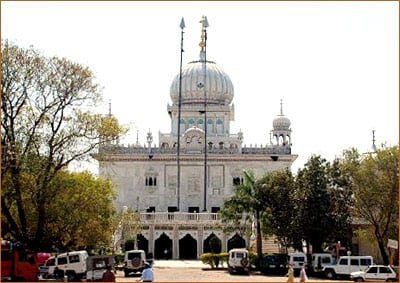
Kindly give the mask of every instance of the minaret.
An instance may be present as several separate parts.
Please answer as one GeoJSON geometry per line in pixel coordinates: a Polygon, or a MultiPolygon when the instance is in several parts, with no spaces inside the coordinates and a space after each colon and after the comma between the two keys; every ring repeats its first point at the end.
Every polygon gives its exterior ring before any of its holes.
{"type": "MultiPolygon", "coordinates": [[[[277,118],[276,117],[273,121],[272,140],[272,145],[291,147],[291,131],[290,127],[291,123],[289,119],[283,115],[283,102],[281,98],[280,103],[280,113],[277,118]]],[[[270,139],[271,141],[271,137],[270,135],[270,139]]]]}

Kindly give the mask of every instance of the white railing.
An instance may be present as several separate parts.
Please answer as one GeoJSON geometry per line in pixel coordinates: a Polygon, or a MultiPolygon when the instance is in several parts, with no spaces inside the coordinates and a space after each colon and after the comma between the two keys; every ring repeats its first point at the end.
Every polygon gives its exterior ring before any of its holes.
{"type": "Polygon", "coordinates": [[[174,212],[153,212],[151,213],[141,213],[140,215],[142,224],[188,224],[192,223],[211,224],[216,224],[221,223],[220,215],[217,213],[196,213],[174,212]]]}

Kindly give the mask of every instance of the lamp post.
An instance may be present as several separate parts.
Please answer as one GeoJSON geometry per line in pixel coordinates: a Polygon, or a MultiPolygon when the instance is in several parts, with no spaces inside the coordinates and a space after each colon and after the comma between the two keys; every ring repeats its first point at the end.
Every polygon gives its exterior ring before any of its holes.
{"type": "Polygon", "coordinates": [[[180,25],[181,31],[181,38],[180,59],[180,67],[179,86],[178,107],[178,119],[177,140],[177,210],[180,211],[180,139],[181,117],[181,103],[182,81],[182,59],[184,50],[183,49],[183,37],[185,25],[184,18],[182,17],[180,25]]]}

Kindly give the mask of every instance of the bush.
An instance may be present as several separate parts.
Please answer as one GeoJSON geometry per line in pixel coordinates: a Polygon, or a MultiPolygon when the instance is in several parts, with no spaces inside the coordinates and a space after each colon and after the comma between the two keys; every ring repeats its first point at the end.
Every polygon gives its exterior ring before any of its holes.
{"type": "Polygon", "coordinates": [[[124,260],[124,256],[126,256],[122,253],[118,253],[120,254],[115,254],[114,257],[116,266],[117,265],[123,264],[124,260]]]}
{"type": "Polygon", "coordinates": [[[200,256],[200,261],[201,259],[202,263],[210,265],[213,270],[215,268],[214,263],[214,254],[212,253],[205,253],[200,256]]]}
{"type": "Polygon", "coordinates": [[[219,254],[220,258],[221,266],[225,265],[223,264],[225,263],[227,267],[228,265],[229,253],[225,252],[223,253],[221,253],[219,254]]]}
{"type": "Polygon", "coordinates": [[[229,256],[229,254],[227,253],[205,253],[200,256],[200,260],[205,264],[209,264],[212,269],[218,268],[220,264],[223,268],[224,263],[226,263],[227,264],[229,256]]]}

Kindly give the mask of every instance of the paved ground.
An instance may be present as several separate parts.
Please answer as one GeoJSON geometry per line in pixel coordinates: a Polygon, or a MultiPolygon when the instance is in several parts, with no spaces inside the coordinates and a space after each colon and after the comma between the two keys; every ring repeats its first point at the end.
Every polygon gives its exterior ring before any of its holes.
{"type": "MultiPolygon", "coordinates": [[[[258,272],[253,272],[249,275],[230,275],[226,269],[215,270],[211,270],[209,266],[204,264],[200,261],[156,260],[153,267],[155,279],[156,282],[286,282],[287,278],[286,277],[270,276],[263,275],[258,272]]],[[[139,274],[131,277],[125,278],[122,271],[117,271],[117,282],[134,282],[141,278],[139,274]]],[[[309,282],[329,282],[328,280],[317,278],[309,278],[309,282]]],[[[295,278],[295,282],[299,282],[299,278],[295,278]]],[[[337,280],[332,282],[338,282],[337,280]]]]}

